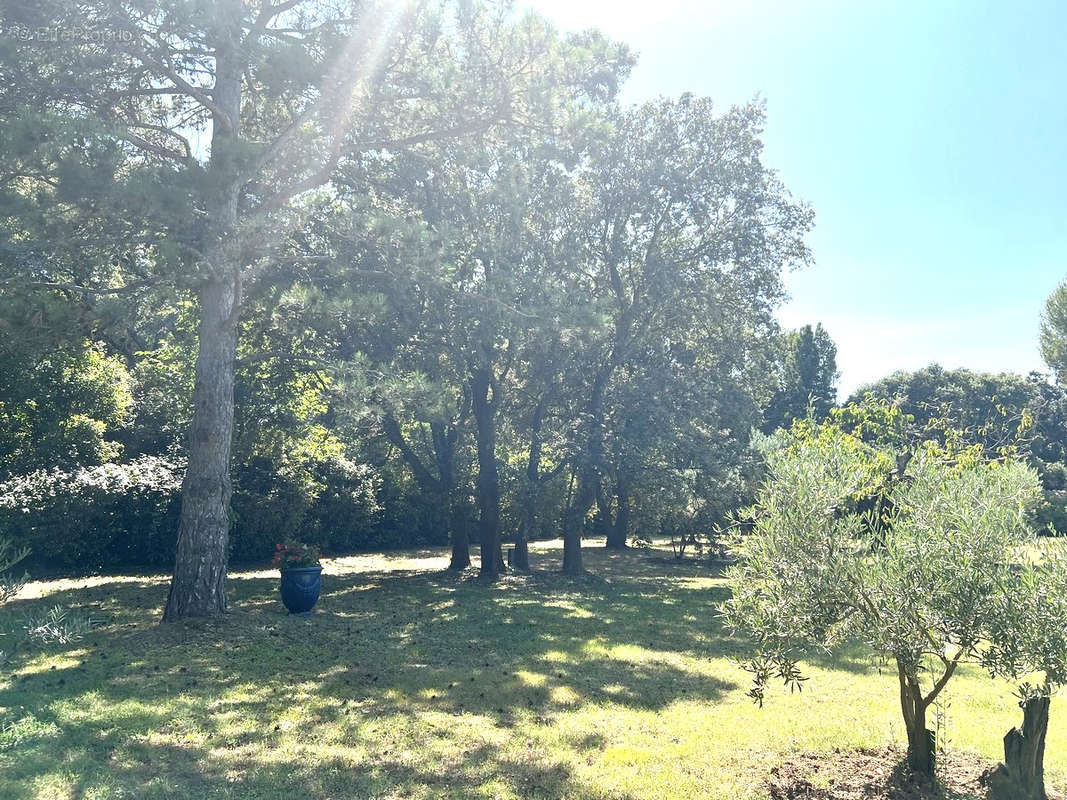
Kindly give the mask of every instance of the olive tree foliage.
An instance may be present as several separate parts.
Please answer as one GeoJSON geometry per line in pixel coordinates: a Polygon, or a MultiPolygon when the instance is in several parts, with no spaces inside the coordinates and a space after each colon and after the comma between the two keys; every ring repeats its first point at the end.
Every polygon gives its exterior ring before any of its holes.
{"type": "Polygon", "coordinates": [[[988,775],[989,786],[1000,800],[1046,800],[1043,763],[1051,697],[1067,684],[1067,587],[1067,558],[1057,543],[1049,543],[1038,560],[1026,561],[1015,575],[1009,591],[1000,596],[989,637],[989,646],[982,652],[982,661],[992,675],[1018,682],[1017,694],[1023,713],[1023,723],[1004,736],[1004,762],[988,775]]]}
{"type": "Polygon", "coordinates": [[[754,654],[745,666],[755,677],[751,696],[762,704],[766,684],[775,678],[797,688],[804,679],[799,662],[814,651],[831,652],[851,643],[863,642],[896,666],[911,769],[933,775],[934,734],[926,728],[926,713],[962,662],[978,660],[980,645],[999,611],[1016,549],[1031,538],[1024,512],[1037,493],[1036,474],[1016,461],[983,461],[974,448],[949,452],[931,443],[921,447],[907,465],[906,473],[888,489],[891,503],[881,509],[883,523],[876,538],[870,520],[851,503],[883,468],[888,456],[830,424],[808,425],[778,435],[778,445],[767,452],[769,474],[754,509],[754,530],[739,546],[740,561],[728,573],[734,596],[721,607],[727,623],[754,644],[754,654]]]}
{"type": "Polygon", "coordinates": [[[1041,353],[1045,361],[1054,372],[1061,384],[1067,383],[1067,281],[1063,281],[1048,298],[1041,321],[1040,338],[1041,353]]]}

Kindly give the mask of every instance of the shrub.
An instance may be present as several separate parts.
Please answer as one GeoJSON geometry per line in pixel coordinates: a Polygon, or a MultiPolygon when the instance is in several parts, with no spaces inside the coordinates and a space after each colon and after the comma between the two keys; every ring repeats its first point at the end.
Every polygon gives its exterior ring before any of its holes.
{"type": "MultiPolygon", "coordinates": [[[[231,554],[235,561],[259,560],[279,541],[296,538],[318,546],[328,552],[341,552],[375,547],[379,526],[378,476],[371,467],[339,458],[330,458],[314,463],[295,475],[266,459],[254,459],[237,474],[232,504],[234,523],[231,539],[231,554]]],[[[403,540],[397,546],[409,544],[403,540]]]]}
{"type": "MultiPolygon", "coordinates": [[[[180,513],[180,492],[185,460],[174,456],[142,456],[131,461],[70,470],[56,468],[33,472],[0,483],[0,535],[8,535],[17,545],[30,547],[35,566],[72,574],[131,567],[165,569],[172,568],[180,513]]],[[[231,558],[235,563],[263,561],[278,541],[296,537],[331,553],[445,543],[439,525],[435,525],[434,510],[394,485],[385,483],[374,468],[335,457],[309,463],[298,474],[263,457],[250,460],[235,471],[230,542],[231,558]]]]}
{"type": "Polygon", "coordinates": [[[41,470],[10,479],[0,485],[0,530],[20,545],[31,548],[35,563],[76,571],[97,570],[122,565],[169,566],[173,557],[179,509],[179,492],[184,465],[178,459],[156,456],[143,456],[127,463],[111,463],[69,471],[61,469],[41,470]]]}

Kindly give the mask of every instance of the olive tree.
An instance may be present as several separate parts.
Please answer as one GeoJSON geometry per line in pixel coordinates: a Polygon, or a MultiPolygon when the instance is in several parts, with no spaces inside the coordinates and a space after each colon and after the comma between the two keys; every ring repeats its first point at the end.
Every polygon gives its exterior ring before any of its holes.
{"type": "Polygon", "coordinates": [[[766,682],[777,677],[794,688],[804,680],[799,663],[812,649],[830,653],[850,643],[862,642],[895,665],[908,744],[908,762],[913,771],[933,775],[934,733],[926,728],[926,712],[963,662],[979,660],[979,649],[1001,602],[1017,547],[1030,536],[1023,511],[1038,490],[1036,476],[1029,468],[1012,460],[984,461],[973,448],[949,452],[931,443],[919,448],[900,480],[894,481],[877,531],[849,499],[860,494],[892,457],[833,426],[805,423],[776,438],[778,446],[767,453],[769,475],[754,507],[754,530],[738,547],[740,561],[728,573],[734,594],[722,607],[727,623],[754,643],[754,653],[745,666],[754,675],[753,698],[762,704],[766,682]]]}
{"type": "Polygon", "coordinates": [[[1021,727],[1011,729],[1004,737],[1004,762],[988,774],[987,781],[995,797],[1001,800],[1046,800],[1043,762],[1051,696],[1067,683],[1067,629],[1063,626],[1067,615],[1067,560],[1056,543],[1049,545],[1041,561],[1024,565],[1018,572],[1008,591],[1003,594],[991,627],[989,645],[983,652],[983,662],[992,675],[1018,681],[1017,696],[1024,715],[1021,727]],[[1040,676],[1035,684],[1026,679],[1035,673],[1040,676]]]}

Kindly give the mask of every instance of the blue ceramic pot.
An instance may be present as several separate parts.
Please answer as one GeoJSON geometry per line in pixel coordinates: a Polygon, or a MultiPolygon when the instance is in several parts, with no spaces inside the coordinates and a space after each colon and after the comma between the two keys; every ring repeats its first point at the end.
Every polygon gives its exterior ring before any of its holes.
{"type": "Polygon", "coordinates": [[[310,612],[315,605],[320,595],[322,583],[321,575],[322,571],[322,566],[282,568],[280,589],[283,603],[292,615],[310,612]]]}

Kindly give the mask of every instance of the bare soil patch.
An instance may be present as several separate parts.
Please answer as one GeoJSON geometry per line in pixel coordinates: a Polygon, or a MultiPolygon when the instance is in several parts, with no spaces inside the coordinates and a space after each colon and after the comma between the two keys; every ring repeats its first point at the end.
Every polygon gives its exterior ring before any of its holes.
{"type": "MultiPolygon", "coordinates": [[[[911,774],[907,767],[903,750],[891,747],[848,752],[808,753],[792,757],[773,769],[768,782],[768,790],[772,800],[929,800],[988,800],[991,796],[981,777],[994,765],[990,761],[966,752],[950,752],[938,755],[938,784],[934,785],[924,776],[911,774]]],[[[1049,800],[1067,800],[1063,795],[1049,789],[1049,800]]]]}

